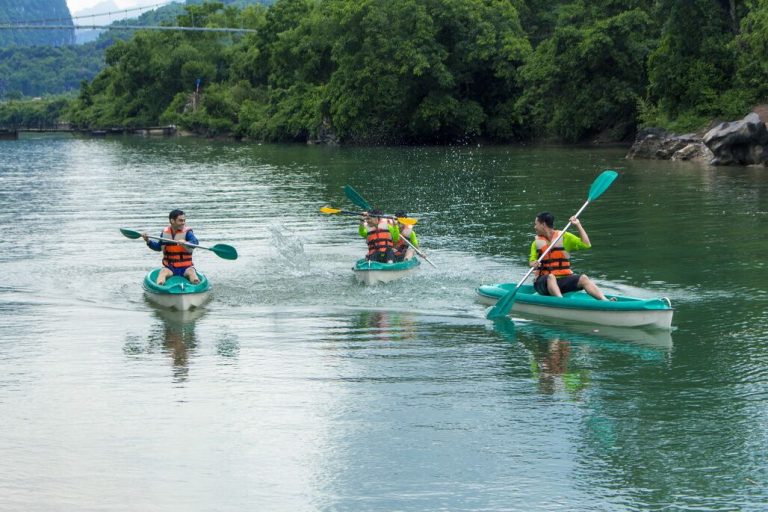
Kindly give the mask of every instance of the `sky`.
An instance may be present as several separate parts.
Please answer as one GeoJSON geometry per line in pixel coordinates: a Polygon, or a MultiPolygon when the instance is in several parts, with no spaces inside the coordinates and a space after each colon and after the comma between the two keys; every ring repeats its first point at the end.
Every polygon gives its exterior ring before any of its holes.
{"type": "MultiPolygon", "coordinates": [[[[116,4],[121,9],[127,9],[135,7],[154,6],[162,5],[170,2],[172,0],[112,0],[112,3],[116,4]]],[[[100,3],[109,3],[102,0],[66,0],[71,13],[75,13],[96,6],[100,3]]]]}

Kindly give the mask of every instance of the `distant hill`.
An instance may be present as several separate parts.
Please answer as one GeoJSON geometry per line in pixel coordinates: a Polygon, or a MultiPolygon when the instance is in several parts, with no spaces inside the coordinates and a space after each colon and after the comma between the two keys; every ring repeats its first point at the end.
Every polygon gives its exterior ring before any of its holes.
{"type": "MultiPolygon", "coordinates": [[[[131,30],[106,30],[94,35],[95,39],[83,44],[63,45],[52,49],[51,43],[39,43],[40,46],[0,46],[0,99],[17,96],[32,97],[68,93],[72,94],[80,88],[81,81],[93,79],[104,66],[104,50],[117,40],[128,39],[135,33],[131,30]]],[[[171,3],[145,13],[140,16],[111,23],[116,29],[121,25],[137,25],[146,26],[172,24],[177,16],[184,13],[184,5],[180,3],[171,3]]],[[[221,3],[238,7],[255,4],[271,5],[274,0],[228,0],[221,3]]],[[[5,14],[1,6],[15,2],[26,5],[33,0],[0,0],[0,16],[5,14]]],[[[86,19],[78,20],[78,24],[109,24],[96,22],[86,19]]],[[[56,3],[60,1],[65,8],[64,0],[34,0],[43,3],[56,3]]],[[[101,14],[110,11],[107,8],[90,14],[101,14]]],[[[40,30],[34,30],[37,35],[47,33],[40,30]]],[[[54,32],[70,34],[68,31],[60,30],[54,32]]],[[[203,2],[188,1],[189,5],[203,2]]],[[[98,5],[110,7],[106,2],[98,5]]],[[[81,16],[84,11],[77,13],[81,16]]],[[[4,31],[0,30],[0,37],[4,31]]],[[[41,17],[37,19],[49,19],[41,17]]]]}
{"type": "MultiPolygon", "coordinates": [[[[38,22],[42,25],[73,25],[70,13],[65,0],[0,0],[0,24],[10,24],[22,22],[38,22]]],[[[49,30],[32,29],[28,30],[15,30],[1,29],[0,34],[0,48],[16,45],[23,46],[39,45],[44,46],[58,46],[71,44],[75,41],[74,30],[65,30],[61,29],[49,30]]]]}

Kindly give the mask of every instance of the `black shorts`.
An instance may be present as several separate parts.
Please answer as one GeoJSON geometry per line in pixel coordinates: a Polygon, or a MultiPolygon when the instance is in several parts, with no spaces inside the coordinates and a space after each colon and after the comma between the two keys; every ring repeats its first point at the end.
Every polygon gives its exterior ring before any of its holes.
{"type": "MultiPolygon", "coordinates": [[[[558,286],[562,294],[563,294],[579,290],[578,283],[581,276],[580,274],[572,274],[572,275],[561,277],[557,281],[558,286]]],[[[550,295],[547,286],[547,281],[546,276],[539,276],[534,282],[534,289],[541,295],[550,295]]]]}
{"type": "Polygon", "coordinates": [[[388,261],[395,261],[395,253],[392,248],[388,248],[384,251],[377,251],[370,255],[366,256],[366,259],[369,259],[371,261],[385,263],[388,261]]]}

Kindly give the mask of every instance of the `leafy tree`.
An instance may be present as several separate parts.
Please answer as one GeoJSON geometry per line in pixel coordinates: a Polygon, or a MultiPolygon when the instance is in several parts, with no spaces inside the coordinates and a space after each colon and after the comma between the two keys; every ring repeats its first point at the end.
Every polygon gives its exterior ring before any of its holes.
{"type": "Polygon", "coordinates": [[[687,122],[679,126],[684,129],[704,124],[709,117],[720,113],[719,101],[722,93],[731,87],[731,78],[735,72],[736,53],[730,43],[734,36],[730,28],[730,7],[726,10],[723,4],[714,0],[693,0],[686,2],[663,0],[660,10],[665,18],[659,44],[649,57],[649,75],[648,100],[656,106],[655,112],[662,112],[666,118],[688,118],[687,122]]]}
{"type": "Polygon", "coordinates": [[[517,110],[541,136],[555,136],[574,142],[610,129],[621,130],[613,138],[623,138],[631,132],[636,113],[637,103],[645,88],[645,62],[650,50],[652,21],[643,9],[637,8],[627,11],[591,11],[586,5],[576,2],[562,12],[553,36],[540,44],[522,71],[525,91],[517,103],[517,110]]]}
{"type": "Polygon", "coordinates": [[[401,140],[453,140],[467,136],[484,134],[487,121],[500,113],[494,100],[507,96],[516,89],[516,71],[530,50],[512,4],[506,1],[458,0],[394,0],[387,2],[365,1],[354,4],[339,0],[324,3],[334,42],[331,58],[337,67],[328,84],[330,112],[334,127],[346,138],[383,142],[401,140]]]}
{"type": "Polygon", "coordinates": [[[731,50],[738,56],[736,64],[736,88],[743,96],[746,103],[766,102],[768,98],[768,0],[754,0],[746,2],[750,9],[749,13],[742,19],[740,32],[733,42],[731,50]]]}

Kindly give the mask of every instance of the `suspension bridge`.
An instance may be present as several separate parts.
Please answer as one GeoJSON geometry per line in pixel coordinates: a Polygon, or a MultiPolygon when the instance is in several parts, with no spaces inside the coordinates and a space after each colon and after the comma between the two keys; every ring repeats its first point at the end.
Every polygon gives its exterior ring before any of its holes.
{"type": "Polygon", "coordinates": [[[39,20],[9,22],[0,24],[0,30],[90,30],[94,29],[111,30],[147,30],[170,31],[209,32],[234,33],[257,33],[254,29],[231,27],[204,27],[164,25],[105,24],[83,23],[73,23],[77,20],[83,20],[91,18],[99,18],[120,15],[126,15],[131,12],[152,10],[168,4],[156,4],[154,5],[101,13],[76,16],[69,18],[58,18],[39,20]]]}

